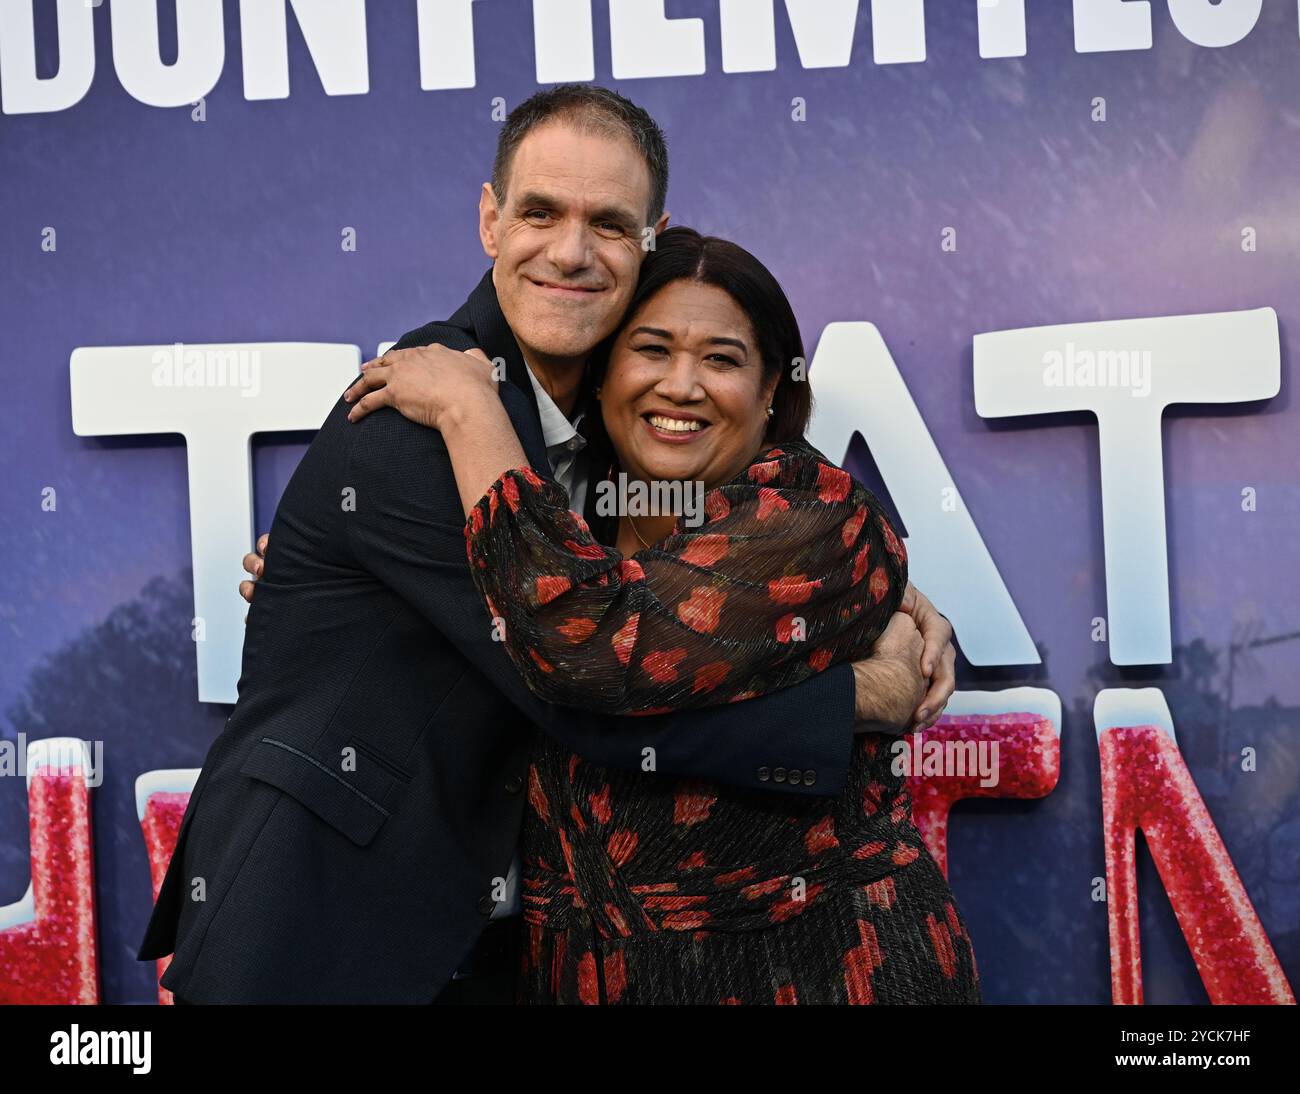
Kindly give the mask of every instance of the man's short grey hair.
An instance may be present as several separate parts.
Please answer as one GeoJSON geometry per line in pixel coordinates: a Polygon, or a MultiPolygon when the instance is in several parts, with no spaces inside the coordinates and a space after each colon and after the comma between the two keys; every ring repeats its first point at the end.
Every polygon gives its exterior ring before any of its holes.
{"type": "Polygon", "coordinates": [[[629,140],[645,160],[652,181],[647,224],[655,224],[663,214],[668,184],[668,155],[666,139],[659,126],[648,113],[617,92],[591,84],[568,83],[540,90],[509,112],[499,137],[492,175],[492,188],[499,206],[504,206],[509,172],[515,151],[528,132],[547,121],[561,120],[574,125],[582,131],[629,140]]]}

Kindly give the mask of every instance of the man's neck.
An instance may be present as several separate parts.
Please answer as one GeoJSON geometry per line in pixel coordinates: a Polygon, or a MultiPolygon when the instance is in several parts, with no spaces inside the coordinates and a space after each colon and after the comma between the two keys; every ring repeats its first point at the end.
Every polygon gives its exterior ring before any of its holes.
{"type": "Polygon", "coordinates": [[[551,358],[533,353],[521,346],[521,355],[537,380],[563,414],[571,418],[576,404],[586,366],[586,358],[551,358]]]}

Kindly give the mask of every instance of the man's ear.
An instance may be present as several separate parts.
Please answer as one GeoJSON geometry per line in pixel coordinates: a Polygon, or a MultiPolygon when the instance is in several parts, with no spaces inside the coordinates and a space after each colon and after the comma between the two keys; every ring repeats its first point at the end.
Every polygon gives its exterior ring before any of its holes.
{"type": "MultiPolygon", "coordinates": [[[[668,223],[670,214],[666,211],[653,226],[653,238],[657,238],[665,229],[668,223]]],[[[642,252],[641,261],[645,261],[653,247],[644,235],[644,229],[642,229],[642,252]]]]}
{"type": "Polygon", "coordinates": [[[495,261],[498,256],[498,249],[496,235],[500,225],[500,212],[491,183],[486,181],[482,187],[479,203],[479,226],[481,243],[487,256],[495,261]]]}

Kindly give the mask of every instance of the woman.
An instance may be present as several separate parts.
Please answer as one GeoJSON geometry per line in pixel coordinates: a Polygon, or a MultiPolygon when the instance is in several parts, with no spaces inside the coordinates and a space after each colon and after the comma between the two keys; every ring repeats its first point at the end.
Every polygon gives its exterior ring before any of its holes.
{"type": "MultiPolygon", "coordinates": [[[[627,715],[734,701],[792,684],[836,662],[867,656],[895,613],[907,583],[906,553],[873,495],[802,439],[811,405],[807,386],[786,367],[805,356],[796,321],[779,284],[755,258],[733,244],[678,227],[663,233],[646,261],[626,321],[591,363],[603,428],[604,483],[703,484],[704,521],[692,528],[679,516],[626,510],[593,533],[560,486],[533,473],[497,395],[488,365],[448,350],[429,368],[374,362],[349,393],[354,420],[382,404],[443,432],[465,506],[470,569],[513,660],[532,690],[548,701],[627,715]]],[[[674,1003],[979,1002],[979,981],[970,939],[949,888],[913,823],[905,780],[892,772],[886,737],[863,733],[838,799],[770,793],[598,767],[539,733],[535,742],[523,843],[526,944],[520,997],[527,1002],[674,1003]]]]}

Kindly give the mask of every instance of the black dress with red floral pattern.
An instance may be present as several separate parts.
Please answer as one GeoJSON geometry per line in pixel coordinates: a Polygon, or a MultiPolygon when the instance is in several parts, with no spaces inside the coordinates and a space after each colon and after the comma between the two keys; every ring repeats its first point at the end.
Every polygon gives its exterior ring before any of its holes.
{"type": "MultiPolygon", "coordinates": [[[[971,941],[950,889],[915,826],[905,778],[893,771],[888,736],[857,736],[845,787],[836,799],[655,776],[649,749],[646,774],[595,766],[540,733],[535,737],[523,841],[525,935],[520,1000],[535,1003],[979,1003],[979,980],[971,941]]],[[[536,694],[550,702],[630,716],[735,701],[792,685],[837,662],[865,657],[901,602],[907,581],[906,551],[872,493],[803,440],[763,449],[739,476],[705,495],[704,521],[692,529],[680,517],[671,535],[629,558],[597,542],[561,487],[522,467],[504,472],[470,513],[465,530],[471,571],[516,666],[536,694]]],[[[805,780],[805,772],[776,772],[785,778],[805,780]]]]}

